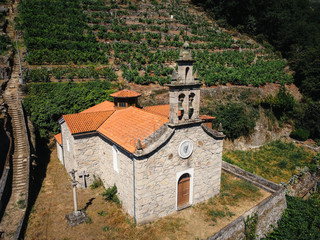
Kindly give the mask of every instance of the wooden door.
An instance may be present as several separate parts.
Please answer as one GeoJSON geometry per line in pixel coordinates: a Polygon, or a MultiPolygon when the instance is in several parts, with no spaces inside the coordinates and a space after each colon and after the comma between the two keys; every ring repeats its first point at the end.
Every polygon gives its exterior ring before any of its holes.
{"type": "Polygon", "coordinates": [[[189,200],[190,184],[190,178],[189,174],[183,174],[179,180],[178,185],[178,208],[189,204],[189,200]]]}

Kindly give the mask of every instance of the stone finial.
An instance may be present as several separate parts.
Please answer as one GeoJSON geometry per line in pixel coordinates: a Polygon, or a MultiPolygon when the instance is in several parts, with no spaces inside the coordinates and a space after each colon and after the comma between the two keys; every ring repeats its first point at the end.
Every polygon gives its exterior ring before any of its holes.
{"type": "Polygon", "coordinates": [[[189,47],[189,43],[186,41],[183,45],[184,50],[185,49],[188,49],[189,47]]]}
{"type": "Polygon", "coordinates": [[[137,140],[136,149],[139,150],[143,150],[142,144],[140,139],[137,140]]]}
{"type": "Polygon", "coordinates": [[[218,128],[218,132],[223,132],[223,129],[221,121],[218,128]]]}
{"type": "Polygon", "coordinates": [[[199,76],[197,70],[196,70],[194,74],[193,75],[193,76],[195,80],[199,80],[199,76]]]}
{"type": "Polygon", "coordinates": [[[176,82],[178,80],[179,76],[175,69],[174,68],[172,75],[172,82],[176,82]]]}
{"type": "Polygon", "coordinates": [[[185,42],[183,45],[182,49],[180,51],[180,55],[179,53],[180,60],[192,60],[192,56],[191,51],[190,51],[188,42],[185,42]]]}

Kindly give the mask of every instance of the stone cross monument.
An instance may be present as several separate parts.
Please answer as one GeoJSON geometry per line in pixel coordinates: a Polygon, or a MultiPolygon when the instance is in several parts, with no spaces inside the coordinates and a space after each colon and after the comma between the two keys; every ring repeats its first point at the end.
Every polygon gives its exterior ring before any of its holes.
{"type": "Polygon", "coordinates": [[[77,195],[76,190],[77,186],[77,182],[75,178],[75,174],[77,171],[73,169],[69,173],[71,174],[72,180],[73,193],[74,205],[74,212],[70,213],[71,214],[66,215],[66,218],[68,223],[71,227],[79,224],[85,222],[88,218],[88,217],[84,211],[78,210],[77,201],[77,195]]]}
{"type": "Polygon", "coordinates": [[[89,174],[86,173],[84,169],[79,175],[79,178],[83,178],[83,184],[82,185],[83,189],[86,189],[87,187],[86,181],[86,177],[89,177],[89,174]]]}

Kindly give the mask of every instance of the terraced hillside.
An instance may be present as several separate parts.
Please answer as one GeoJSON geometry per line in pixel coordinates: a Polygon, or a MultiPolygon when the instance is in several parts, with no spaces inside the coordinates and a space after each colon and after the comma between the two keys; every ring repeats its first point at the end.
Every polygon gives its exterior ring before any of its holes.
{"type": "Polygon", "coordinates": [[[97,79],[105,79],[109,81],[122,80],[139,84],[157,83],[161,84],[168,83],[170,76],[175,65],[174,60],[178,58],[179,50],[185,41],[189,42],[196,62],[194,66],[204,83],[209,86],[229,83],[237,85],[247,85],[260,86],[269,82],[292,83],[292,76],[286,73],[285,69],[287,65],[286,61],[274,54],[269,48],[265,48],[247,37],[237,33],[233,35],[220,28],[201,11],[187,1],[173,0],[156,1],[74,0],[58,0],[54,2],[47,0],[20,1],[19,9],[20,17],[16,19],[18,29],[22,30],[26,49],[25,57],[30,66],[26,81],[31,82],[63,81],[67,80],[82,81],[97,79]]]}

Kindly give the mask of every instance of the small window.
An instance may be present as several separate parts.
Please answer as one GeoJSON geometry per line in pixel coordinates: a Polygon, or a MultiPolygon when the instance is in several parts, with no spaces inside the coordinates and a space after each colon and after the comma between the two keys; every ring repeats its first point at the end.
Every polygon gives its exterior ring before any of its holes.
{"type": "Polygon", "coordinates": [[[115,171],[118,172],[119,172],[118,165],[118,148],[117,150],[116,146],[112,146],[113,154],[113,166],[115,171]]]}
{"type": "Polygon", "coordinates": [[[119,107],[126,107],[126,102],[119,102],[119,107]]]}
{"type": "Polygon", "coordinates": [[[66,141],[67,145],[67,151],[70,151],[70,146],[68,138],[66,141]]]}
{"type": "Polygon", "coordinates": [[[189,71],[189,67],[187,67],[185,73],[185,82],[187,82],[188,78],[189,71]]]}

